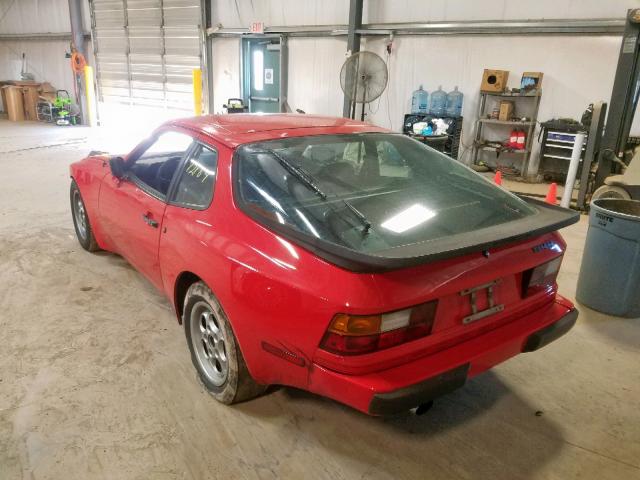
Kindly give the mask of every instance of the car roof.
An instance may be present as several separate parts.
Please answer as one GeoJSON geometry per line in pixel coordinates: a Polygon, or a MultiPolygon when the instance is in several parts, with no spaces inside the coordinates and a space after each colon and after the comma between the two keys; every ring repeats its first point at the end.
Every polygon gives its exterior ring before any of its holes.
{"type": "Polygon", "coordinates": [[[344,118],[302,114],[223,114],[221,115],[207,115],[196,117],[172,120],[166,123],[165,126],[179,127],[208,136],[230,147],[234,148],[241,144],[293,136],[298,136],[371,132],[386,132],[387,130],[367,123],[344,118]]]}

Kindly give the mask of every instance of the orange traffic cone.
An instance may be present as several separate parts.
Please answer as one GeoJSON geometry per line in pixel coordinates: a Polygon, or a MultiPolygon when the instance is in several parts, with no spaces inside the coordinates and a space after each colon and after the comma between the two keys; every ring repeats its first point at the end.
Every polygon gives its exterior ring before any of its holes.
{"type": "Polygon", "coordinates": [[[555,182],[550,184],[547,195],[546,194],[545,202],[554,205],[558,204],[557,203],[557,185],[555,182]]]}
{"type": "Polygon", "coordinates": [[[502,172],[499,170],[497,170],[494,177],[494,183],[498,185],[502,185],[502,172]]]}

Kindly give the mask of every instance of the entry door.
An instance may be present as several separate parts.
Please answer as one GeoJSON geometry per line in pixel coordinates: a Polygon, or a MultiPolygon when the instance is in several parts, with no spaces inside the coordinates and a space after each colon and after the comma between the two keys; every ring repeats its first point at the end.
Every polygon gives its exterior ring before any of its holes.
{"type": "Polygon", "coordinates": [[[159,243],[166,203],[174,177],[180,166],[183,158],[191,148],[193,141],[192,137],[181,132],[166,131],[153,138],[141,153],[136,154],[127,167],[126,178],[120,179],[108,175],[103,182],[99,198],[99,211],[105,231],[118,252],[151,281],[157,288],[162,289],[162,281],[158,255],[159,243]]]}
{"type": "Polygon", "coordinates": [[[139,271],[145,275],[158,289],[162,289],[162,284],[158,256],[158,251],[161,226],[166,204],[163,200],[152,195],[130,180],[119,180],[112,176],[108,176],[105,180],[100,195],[100,212],[108,234],[120,254],[139,271]]]}
{"type": "Polygon", "coordinates": [[[280,47],[280,39],[249,39],[244,49],[246,57],[245,62],[246,69],[245,86],[245,92],[249,93],[248,97],[250,112],[277,113],[281,111],[280,47]]]}

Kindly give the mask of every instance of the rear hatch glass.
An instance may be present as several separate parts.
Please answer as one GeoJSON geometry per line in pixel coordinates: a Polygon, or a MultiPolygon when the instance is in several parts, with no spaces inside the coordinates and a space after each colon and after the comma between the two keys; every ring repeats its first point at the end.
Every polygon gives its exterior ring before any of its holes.
{"type": "Polygon", "coordinates": [[[335,263],[350,257],[357,263],[367,263],[367,259],[416,259],[456,250],[455,245],[481,246],[473,239],[498,240],[495,227],[507,224],[519,224],[516,234],[528,229],[527,221],[540,216],[541,209],[494,185],[489,181],[456,161],[403,135],[379,133],[346,134],[281,139],[241,146],[234,161],[236,183],[235,194],[243,210],[259,221],[298,240],[335,263]]]}

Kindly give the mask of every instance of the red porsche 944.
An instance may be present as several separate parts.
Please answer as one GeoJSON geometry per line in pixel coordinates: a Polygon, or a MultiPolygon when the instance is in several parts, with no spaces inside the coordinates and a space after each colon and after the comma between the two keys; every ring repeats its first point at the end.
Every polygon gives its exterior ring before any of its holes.
{"type": "Polygon", "coordinates": [[[71,209],[78,240],[87,251],[104,250],[122,255],[168,297],[185,332],[193,363],[204,385],[218,401],[229,404],[259,395],[270,384],[288,385],[315,392],[376,416],[406,411],[462,386],[466,380],[517,354],[537,350],[567,332],[576,322],[577,312],[572,303],[558,294],[556,279],[566,245],[557,230],[579,220],[575,212],[511,194],[456,161],[404,135],[356,121],[307,115],[237,115],[199,117],[167,122],[126,156],[93,155],[71,165],[71,209]]]}

